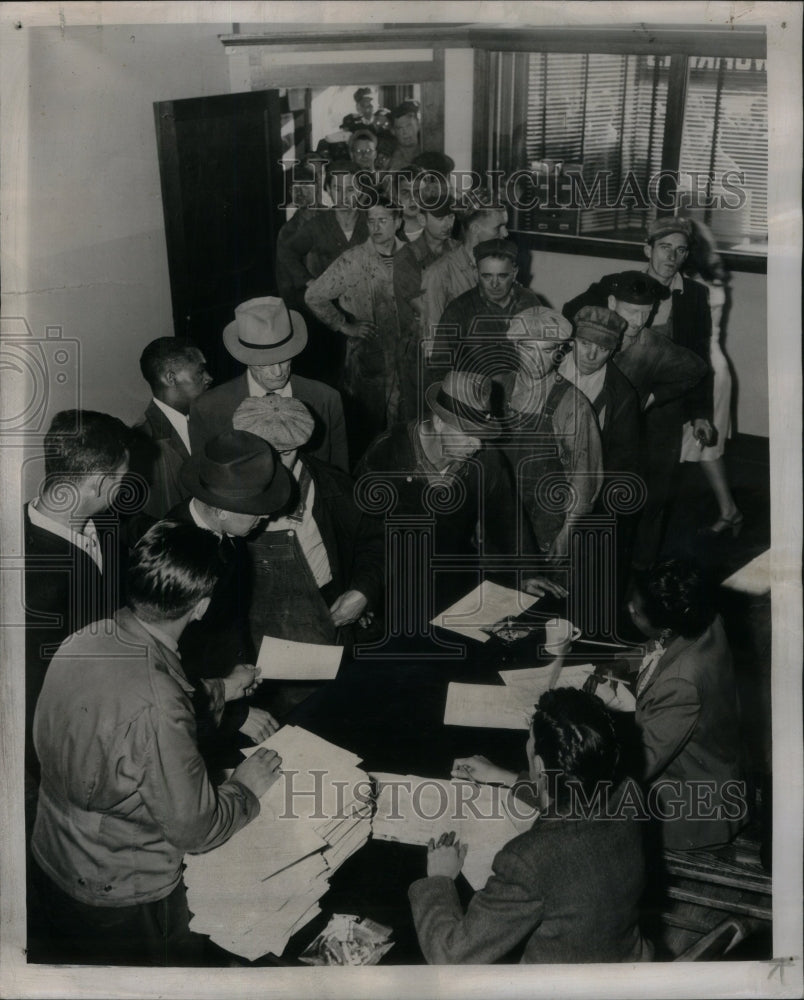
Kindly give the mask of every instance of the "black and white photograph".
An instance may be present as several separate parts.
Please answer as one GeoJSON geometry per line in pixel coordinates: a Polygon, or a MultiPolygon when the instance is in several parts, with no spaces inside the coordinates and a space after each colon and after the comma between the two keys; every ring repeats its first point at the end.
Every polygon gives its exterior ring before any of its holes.
{"type": "Polygon", "coordinates": [[[438,997],[800,997],[804,988],[804,742],[802,735],[801,3],[451,2],[103,3],[0,4],[0,775],[0,996],[28,998],[438,997]]]}

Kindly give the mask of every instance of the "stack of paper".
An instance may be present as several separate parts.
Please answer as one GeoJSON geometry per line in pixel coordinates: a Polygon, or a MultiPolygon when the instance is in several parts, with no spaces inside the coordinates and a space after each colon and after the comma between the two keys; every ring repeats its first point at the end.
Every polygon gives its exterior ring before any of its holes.
{"type": "Polygon", "coordinates": [[[536,810],[512,795],[510,789],[489,785],[479,785],[469,781],[432,779],[411,775],[372,773],[378,787],[376,814],[372,824],[374,838],[424,846],[444,832],[454,831],[458,840],[468,848],[462,872],[474,889],[482,889],[491,874],[493,858],[505,844],[531,827],[538,814],[536,810]]]}
{"type": "MultiPolygon", "coordinates": [[[[371,830],[371,784],[357,756],[301,728],[287,725],[260,745],[275,750],[282,758],[282,775],[261,799],[259,816],[224,845],[204,855],[188,856],[185,876],[190,910],[194,915],[190,929],[210,936],[219,946],[252,961],[269,952],[281,956],[291,936],[320,912],[318,901],[328,889],[330,875],[367,840],[371,830]]],[[[244,752],[249,756],[258,746],[244,752]]]]}

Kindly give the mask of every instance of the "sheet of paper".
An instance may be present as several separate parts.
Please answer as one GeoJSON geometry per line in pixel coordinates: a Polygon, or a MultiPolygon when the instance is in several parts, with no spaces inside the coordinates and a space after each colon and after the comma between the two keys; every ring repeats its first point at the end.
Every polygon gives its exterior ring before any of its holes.
{"type": "Polygon", "coordinates": [[[444,718],[444,725],[527,730],[532,712],[533,701],[529,694],[529,689],[511,686],[478,685],[453,682],[448,686],[444,718]]]}
{"type": "MultiPolygon", "coordinates": [[[[498,671],[499,675],[507,686],[527,694],[531,697],[537,697],[547,690],[554,670],[555,662],[540,667],[498,671]]],[[[565,663],[559,672],[554,686],[582,688],[590,674],[594,672],[595,666],[590,663],[579,664],[565,663]]]]}
{"type": "Polygon", "coordinates": [[[520,591],[504,587],[485,579],[480,585],[432,620],[431,624],[439,626],[466,637],[485,643],[489,638],[488,634],[482,631],[483,627],[488,628],[507,616],[517,616],[531,607],[538,598],[520,591]]]}
{"type": "Polygon", "coordinates": [[[333,645],[322,645],[292,641],[264,635],[257,660],[263,679],[289,679],[311,681],[332,679],[337,675],[344,647],[333,645]]]}

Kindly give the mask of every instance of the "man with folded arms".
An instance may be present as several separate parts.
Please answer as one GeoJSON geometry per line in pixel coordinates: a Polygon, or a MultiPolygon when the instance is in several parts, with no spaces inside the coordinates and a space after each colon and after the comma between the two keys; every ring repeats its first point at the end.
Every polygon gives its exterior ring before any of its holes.
{"type": "Polygon", "coordinates": [[[274,751],[260,749],[217,788],[213,787],[198,749],[191,689],[177,649],[186,624],[203,616],[216,583],[218,544],[214,536],[191,526],[162,521],[147,531],[134,550],[128,574],[128,604],[105,628],[79,632],[58,652],[45,679],[34,722],[34,738],[42,769],[38,811],[32,842],[34,907],[40,927],[41,960],[85,964],[194,965],[203,963],[202,937],[192,933],[182,872],[183,854],[205,852],[222,844],[259,814],[259,799],[280,774],[281,760],[274,751]]]}

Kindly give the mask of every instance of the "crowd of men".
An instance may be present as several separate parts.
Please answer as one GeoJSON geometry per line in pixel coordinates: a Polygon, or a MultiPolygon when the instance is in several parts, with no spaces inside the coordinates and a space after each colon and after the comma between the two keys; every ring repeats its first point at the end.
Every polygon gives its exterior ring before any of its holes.
{"type": "Polygon", "coordinates": [[[360,502],[354,481],[393,482],[399,513],[426,514],[434,527],[433,552],[467,555],[503,554],[534,559],[528,587],[536,594],[565,592],[551,570],[565,559],[571,527],[605,508],[607,483],[641,483],[633,510],[617,514],[618,586],[623,597],[631,568],[644,569],[660,554],[663,519],[686,420],[705,443],[713,432],[709,309],[704,288],[679,276],[692,233],[687,220],[667,215],[651,223],[645,244],[647,269],[606,275],[559,310],[518,280],[519,247],[508,238],[506,207],[488,196],[461,205],[450,193],[447,162],[419,148],[418,107],[407,101],[389,116],[396,143],[385,169],[405,168],[394,183],[380,183],[368,209],[356,200],[356,173],[377,171],[378,117],[359,90],[354,97],[363,120],[345,159],[326,162],[327,207],[304,202],[305,183],[296,184],[297,211],[278,236],[276,294],[238,304],[221,337],[244,373],[214,387],[200,347],[181,338],[159,337],[142,350],[141,371],[152,397],[134,429],[113,416],[81,409],[56,414],[45,441],[45,479],[25,512],[27,640],[26,687],[26,809],[33,894],[51,925],[52,937],[80,950],[77,927],[107,941],[106,955],[124,955],[132,935],[148,941],[153,961],[164,946],[164,921],[177,930],[171,957],[193,957],[180,872],[182,853],[219,845],[251,818],[282,762],[261,750],[215,786],[215,768],[233,766],[232,752],[269,735],[302,694],[290,685],[274,690],[271,705],[257,695],[256,653],[263,635],[347,646],[382,633],[386,584],[397,568],[387,564],[383,516],[360,502]],[[128,476],[143,486],[141,504],[116,510],[115,496],[128,476]],[[132,844],[130,821],[88,822],[127,802],[142,836],[132,844]],[[451,505],[433,504],[432,487],[448,481],[461,485],[451,505]],[[324,356],[330,383],[294,372],[297,362],[310,372],[324,356]],[[100,759],[116,761],[111,773],[100,776],[100,759]],[[103,671],[114,661],[114,683],[103,671]]]}

